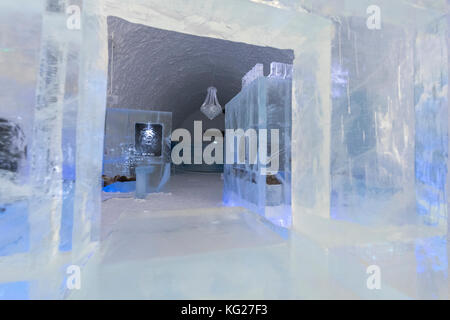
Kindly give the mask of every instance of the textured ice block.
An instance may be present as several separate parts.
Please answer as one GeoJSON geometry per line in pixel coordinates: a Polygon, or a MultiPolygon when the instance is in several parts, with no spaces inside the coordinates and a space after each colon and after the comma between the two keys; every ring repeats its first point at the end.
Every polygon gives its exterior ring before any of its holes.
{"type": "Polygon", "coordinates": [[[335,219],[340,219],[365,224],[377,224],[381,223],[396,224],[414,223],[417,219],[415,208],[415,137],[426,135],[426,132],[417,132],[416,123],[423,121],[415,114],[414,103],[414,58],[415,34],[407,29],[385,23],[381,30],[369,30],[366,26],[366,18],[351,17],[336,24],[336,34],[332,51],[332,100],[330,173],[331,183],[331,201],[330,216],[335,219]]]}
{"type": "Polygon", "coordinates": [[[224,204],[234,206],[243,206],[262,215],[276,224],[285,227],[290,225],[291,221],[291,171],[290,139],[291,135],[291,92],[292,82],[288,79],[269,78],[259,77],[243,88],[241,92],[226,105],[225,129],[241,129],[245,131],[249,129],[267,129],[269,151],[271,144],[270,137],[270,129],[279,129],[279,170],[274,176],[267,176],[262,174],[262,165],[258,162],[252,165],[249,160],[249,146],[246,147],[246,159],[245,164],[224,164],[224,204]]]}

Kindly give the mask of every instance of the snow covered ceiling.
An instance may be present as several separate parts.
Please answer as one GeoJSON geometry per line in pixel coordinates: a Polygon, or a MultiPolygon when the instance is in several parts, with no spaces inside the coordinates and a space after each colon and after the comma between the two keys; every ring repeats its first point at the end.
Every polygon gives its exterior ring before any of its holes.
{"type": "Polygon", "coordinates": [[[283,50],[267,47],[263,47],[217,39],[194,36],[131,23],[125,20],[115,17],[108,17],[108,32],[114,46],[109,48],[110,65],[109,70],[109,95],[116,96],[116,100],[108,107],[114,107],[173,112],[173,125],[175,129],[191,114],[198,111],[205,98],[207,86],[217,86],[219,102],[223,106],[239,92],[243,75],[257,63],[264,63],[265,74],[268,74],[270,62],[275,61],[286,63],[292,63],[294,55],[292,50],[283,50]]]}

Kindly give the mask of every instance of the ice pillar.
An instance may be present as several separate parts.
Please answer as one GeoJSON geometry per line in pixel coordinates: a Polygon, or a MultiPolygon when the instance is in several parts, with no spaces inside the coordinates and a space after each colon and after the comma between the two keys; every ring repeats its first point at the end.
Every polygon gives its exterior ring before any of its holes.
{"type": "Polygon", "coordinates": [[[416,120],[415,153],[415,173],[416,181],[417,213],[424,223],[430,225],[441,225],[446,227],[447,221],[447,199],[448,195],[446,191],[448,164],[448,118],[449,114],[448,107],[448,50],[446,40],[446,20],[437,20],[428,25],[426,29],[418,31],[415,41],[415,78],[414,89],[416,120]]]}
{"type": "Polygon", "coordinates": [[[100,181],[106,84],[107,60],[101,47],[105,42],[100,41],[103,34],[106,40],[106,20],[101,18],[98,2],[85,1],[82,8],[81,1],[52,0],[27,2],[19,1],[0,4],[2,13],[9,17],[11,30],[18,29],[18,37],[0,37],[9,40],[0,46],[15,52],[13,56],[1,56],[0,70],[10,70],[6,81],[12,87],[1,96],[0,116],[8,121],[9,142],[8,149],[17,159],[18,168],[0,169],[1,186],[0,208],[7,213],[0,217],[0,227],[8,232],[0,232],[0,288],[1,298],[61,298],[67,294],[67,267],[71,265],[82,267],[95,245],[98,233],[100,206],[100,181]],[[28,146],[23,157],[21,151],[24,143],[28,146]],[[20,69],[10,67],[20,61],[20,69]]]}

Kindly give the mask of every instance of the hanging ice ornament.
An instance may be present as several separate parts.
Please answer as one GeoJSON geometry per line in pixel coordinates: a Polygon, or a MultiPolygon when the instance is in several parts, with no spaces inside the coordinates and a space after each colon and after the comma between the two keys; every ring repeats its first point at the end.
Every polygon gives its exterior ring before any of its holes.
{"type": "Polygon", "coordinates": [[[214,87],[209,87],[207,90],[207,95],[205,100],[200,109],[203,114],[211,120],[218,116],[218,115],[222,113],[222,108],[218,101],[217,94],[217,89],[214,87]]]}

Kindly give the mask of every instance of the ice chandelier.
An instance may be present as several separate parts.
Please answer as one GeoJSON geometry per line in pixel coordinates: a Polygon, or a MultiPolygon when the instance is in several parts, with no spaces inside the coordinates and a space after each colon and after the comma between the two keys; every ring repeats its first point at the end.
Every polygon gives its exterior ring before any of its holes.
{"type": "Polygon", "coordinates": [[[207,95],[205,100],[200,109],[203,114],[211,120],[218,116],[218,115],[222,113],[222,108],[218,101],[217,94],[217,89],[214,87],[208,87],[207,91],[207,95]]]}

